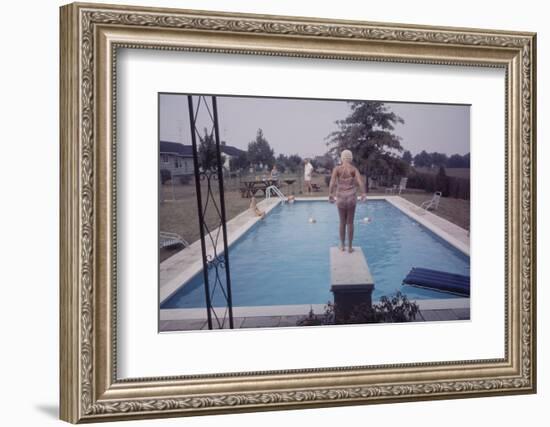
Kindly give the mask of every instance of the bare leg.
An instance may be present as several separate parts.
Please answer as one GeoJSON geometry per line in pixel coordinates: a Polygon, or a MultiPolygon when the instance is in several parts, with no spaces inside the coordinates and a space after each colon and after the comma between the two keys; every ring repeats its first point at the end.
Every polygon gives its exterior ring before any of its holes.
{"type": "Polygon", "coordinates": [[[345,245],[346,224],[347,210],[342,208],[338,208],[338,211],[340,219],[339,226],[340,246],[340,250],[344,251],[345,245]]]}
{"type": "Polygon", "coordinates": [[[352,246],[354,231],[354,223],[355,205],[347,209],[347,216],[346,220],[347,224],[348,244],[348,250],[350,253],[353,252],[353,244],[352,246]]]}

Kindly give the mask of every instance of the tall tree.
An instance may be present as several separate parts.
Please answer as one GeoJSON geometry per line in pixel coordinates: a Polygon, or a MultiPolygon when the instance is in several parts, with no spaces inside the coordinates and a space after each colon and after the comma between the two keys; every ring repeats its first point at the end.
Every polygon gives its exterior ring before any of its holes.
{"type": "Polygon", "coordinates": [[[464,168],[470,168],[470,154],[469,152],[463,156],[463,160],[464,164],[463,165],[464,168]]]}
{"type": "Polygon", "coordinates": [[[469,166],[469,153],[463,156],[459,154],[454,154],[450,156],[447,163],[447,167],[452,168],[468,168],[469,166]]]}
{"type": "Polygon", "coordinates": [[[411,152],[408,150],[407,150],[403,152],[402,160],[409,165],[411,165],[413,160],[411,152]]]}
{"type": "Polygon", "coordinates": [[[243,151],[244,152],[238,152],[240,153],[236,156],[230,158],[229,163],[230,169],[231,171],[242,170],[247,168],[249,164],[247,153],[243,151]]]}
{"type": "Polygon", "coordinates": [[[432,166],[439,167],[448,165],[447,164],[448,158],[446,154],[437,152],[432,152],[431,155],[431,160],[432,166]]]}
{"type": "Polygon", "coordinates": [[[324,168],[330,170],[334,167],[335,163],[333,156],[329,153],[325,153],[327,154],[315,156],[312,161],[315,167],[319,167],[324,168]]]}
{"type": "Polygon", "coordinates": [[[429,154],[424,150],[422,150],[422,151],[414,156],[414,166],[417,167],[427,167],[431,168],[432,164],[432,159],[430,154],[429,154]]]}
{"type": "Polygon", "coordinates": [[[281,153],[277,156],[275,163],[277,167],[278,170],[282,173],[284,173],[286,171],[288,163],[288,157],[285,155],[281,153]]]}
{"type": "MultiPolygon", "coordinates": [[[[200,142],[198,149],[199,164],[202,170],[216,170],[217,166],[217,152],[216,145],[213,134],[208,132],[206,128],[204,128],[204,135],[199,137],[200,142]]],[[[225,156],[221,154],[221,160],[222,166],[225,162],[225,156]]]]}
{"type": "Polygon", "coordinates": [[[274,150],[270,146],[267,140],[264,136],[262,129],[261,128],[257,130],[256,139],[248,144],[248,158],[250,162],[256,165],[261,164],[265,166],[266,165],[270,167],[275,163],[274,150]]]}
{"type": "Polygon", "coordinates": [[[288,156],[287,165],[289,170],[293,173],[295,173],[299,171],[302,165],[303,161],[303,159],[297,154],[293,154],[288,156]]]}
{"type": "Polygon", "coordinates": [[[376,101],[350,101],[351,112],[345,119],[336,121],[339,129],[333,132],[327,137],[331,152],[337,153],[345,149],[351,150],[354,155],[354,159],[364,174],[369,178],[370,174],[369,169],[386,156],[403,150],[400,141],[400,137],[393,133],[396,123],[404,123],[403,119],[392,111],[385,103],[376,101]]]}

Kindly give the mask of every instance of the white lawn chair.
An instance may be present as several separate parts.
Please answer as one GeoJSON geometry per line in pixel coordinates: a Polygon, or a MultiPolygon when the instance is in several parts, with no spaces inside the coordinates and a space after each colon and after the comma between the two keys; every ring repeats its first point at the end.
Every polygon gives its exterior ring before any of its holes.
{"type": "Polygon", "coordinates": [[[408,178],[406,177],[402,177],[404,178],[401,178],[398,188],[395,190],[397,191],[399,195],[405,190],[407,186],[408,178]]]}
{"type": "Polygon", "coordinates": [[[407,177],[403,177],[400,181],[399,185],[393,185],[392,187],[388,187],[385,189],[385,193],[388,194],[393,194],[395,193],[400,195],[406,188],[408,179],[407,177]]]}
{"type": "Polygon", "coordinates": [[[168,248],[178,246],[188,247],[189,243],[184,239],[176,233],[160,231],[159,236],[159,246],[162,250],[162,248],[168,248]]]}
{"type": "Polygon", "coordinates": [[[385,190],[385,194],[393,194],[396,190],[397,192],[398,187],[397,185],[393,185],[392,187],[387,187],[385,190]]]}
{"type": "Polygon", "coordinates": [[[431,199],[424,202],[420,205],[422,209],[429,210],[437,210],[442,194],[439,190],[437,193],[436,191],[431,199]]]}

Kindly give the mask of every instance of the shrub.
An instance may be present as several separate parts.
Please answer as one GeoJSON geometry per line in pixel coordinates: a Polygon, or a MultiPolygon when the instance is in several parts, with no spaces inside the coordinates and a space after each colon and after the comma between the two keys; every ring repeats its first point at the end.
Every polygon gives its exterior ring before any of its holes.
{"type": "Polygon", "coordinates": [[[408,178],[407,187],[413,189],[421,189],[431,193],[438,191],[443,191],[443,196],[470,200],[470,180],[466,178],[453,177],[447,176],[444,178],[438,174],[437,175],[428,173],[412,172],[408,178]]]}
{"type": "Polygon", "coordinates": [[[302,318],[297,321],[297,326],[313,326],[330,325],[334,324],[334,305],[331,303],[329,301],[325,307],[325,312],[320,315],[315,315],[311,307],[308,315],[302,318]]]}
{"type": "Polygon", "coordinates": [[[389,296],[382,296],[378,304],[369,305],[365,303],[355,306],[347,318],[340,318],[336,320],[335,315],[335,304],[328,302],[322,315],[315,315],[311,307],[308,315],[298,320],[297,326],[313,326],[343,324],[387,323],[397,323],[414,321],[419,311],[419,306],[414,302],[409,301],[407,296],[398,291],[395,295],[389,296]]]}
{"type": "Polygon", "coordinates": [[[369,306],[365,304],[360,304],[353,309],[347,319],[340,323],[352,324],[373,323],[397,323],[414,321],[419,310],[418,305],[414,302],[409,301],[407,296],[398,291],[395,295],[389,296],[381,296],[380,303],[369,306]]]}

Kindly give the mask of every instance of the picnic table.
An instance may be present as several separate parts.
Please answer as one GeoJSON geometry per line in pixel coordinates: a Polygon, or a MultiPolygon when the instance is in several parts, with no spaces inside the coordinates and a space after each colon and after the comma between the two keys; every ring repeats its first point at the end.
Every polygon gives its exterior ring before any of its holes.
{"type": "Polygon", "coordinates": [[[263,180],[252,180],[242,181],[240,190],[242,197],[250,198],[256,195],[257,192],[260,191],[264,194],[262,195],[265,196],[268,187],[273,185],[277,187],[278,185],[278,180],[268,179],[263,180]]]}

